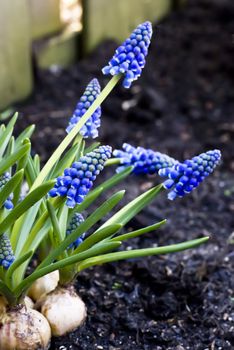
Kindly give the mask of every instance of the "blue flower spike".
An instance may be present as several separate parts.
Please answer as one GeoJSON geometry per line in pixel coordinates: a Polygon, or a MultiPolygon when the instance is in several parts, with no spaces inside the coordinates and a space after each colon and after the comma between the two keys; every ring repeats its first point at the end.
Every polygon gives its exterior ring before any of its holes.
{"type": "Polygon", "coordinates": [[[113,154],[115,157],[120,159],[120,165],[116,171],[119,172],[130,166],[134,166],[133,173],[138,174],[157,174],[160,169],[164,168],[168,168],[178,163],[178,161],[172,158],[165,154],[141,147],[134,147],[129,144],[125,143],[122,145],[123,150],[113,150],[113,154]]]}
{"type": "MultiPolygon", "coordinates": [[[[68,126],[66,129],[67,133],[69,133],[79,121],[99,95],[101,89],[98,80],[94,77],[87,86],[84,93],[77,104],[76,108],[73,113],[68,126]]],[[[100,127],[101,121],[100,116],[101,118],[101,108],[100,105],[88,120],[82,127],[80,130],[80,134],[85,138],[96,138],[98,135],[98,128],[100,127]]]]}
{"type": "Polygon", "coordinates": [[[152,24],[148,21],[141,24],[134,30],[130,36],[122,45],[118,47],[114,55],[107,65],[102,70],[103,74],[106,75],[111,74],[112,76],[116,75],[120,73],[124,74],[123,86],[126,88],[129,88],[134,80],[137,80],[139,76],[140,76],[145,65],[145,57],[147,56],[150,43],[152,35],[152,24]]]}
{"type": "Polygon", "coordinates": [[[221,152],[218,150],[210,150],[195,157],[190,160],[186,160],[182,163],[175,164],[172,168],[166,168],[159,170],[159,175],[163,177],[169,177],[163,184],[165,189],[171,190],[168,194],[168,199],[173,200],[177,197],[183,197],[187,194],[194,190],[206,177],[212,173],[219,162],[221,158],[221,152]]]}
{"type": "MultiPolygon", "coordinates": [[[[72,217],[69,223],[66,231],[66,235],[69,235],[80,226],[81,223],[84,222],[84,218],[83,218],[82,214],[78,213],[75,213],[72,217]]],[[[83,241],[85,237],[85,233],[84,233],[74,241],[69,247],[71,249],[76,249],[83,241]]]]}
{"type": "MultiPolygon", "coordinates": [[[[0,191],[3,188],[10,179],[11,177],[9,173],[7,172],[3,174],[0,177],[0,191]]],[[[6,201],[5,200],[4,206],[6,209],[11,210],[13,208],[13,204],[12,201],[13,195],[11,194],[6,201]]]]}
{"type": "Polygon", "coordinates": [[[111,156],[112,150],[110,146],[101,146],[82,157],[77,161],[73,163],[71,167],[64,170],[64,174],[58,178],[54,187],[49,193],[51,197],[61,196],[63,197],[67,197],[66,205],[70,208],[74,208],[76,204],[82,203],[85,197],[93,185],[93,183],[99,173],[104,169],[105,163],[111,156]]]}
{"type": "Polygon", "coordinates": [[[10,241],[7,235],[5,233],[0,236],[0,266],[2,266],[6,269],[8,269],[11,265],[14,262],[15,258],[11,245],[10,241]]]}

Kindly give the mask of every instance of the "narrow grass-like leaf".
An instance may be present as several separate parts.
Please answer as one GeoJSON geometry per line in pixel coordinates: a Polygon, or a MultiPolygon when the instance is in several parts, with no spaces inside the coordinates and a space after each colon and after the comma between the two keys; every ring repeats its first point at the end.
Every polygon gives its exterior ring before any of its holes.
{"type": "Polygon", "coordinates": [[[71,165],[75,159],[76,155],[80,153],[81,152],[82,144],[82,137],[80,136],[79,135],[78,142],[69,149],[62,158],[62,159],[58,161],[51,173],[50,176],[51,179],[58,176],[62,174],[63,170],[71,166],[71,165]]]}
{"type": "Polygon", "coordinates": [[[17,269],[27,260],[31,259],[33,252],[31,251],[27,253],[15,260],[11,266],[9,268],[6,273],[5,280],[5,282],[8,286],[10,289],[12,286],[12,279],[13,275],[16,270],[17,269]]]}
{"type": "MultiPolygon", "coordinates": [[[[105,191],[113,187],[119,183],[130,174],[133,168],[134,167],[129,167],[125,169],[125,170],[118,174],[116,174],[109,179],[105,181],[100,185],[98,186],[87,195],[85,199],[79,206],[79,210],[80,214],[83,211],[90,205],[105,191]]],[[[69,216],[69,220],[73,215],[76,210],[77,211],[75,207],[70,213],[69,216]]]]}
{"type": "Polygon", "coordinates": [[[29,140],[30,138],[33,133],[35,129],[35,125],[34,124],[27,127],[27,128],[23,130],[21,134],[16,138],[16,147],[18,147],[24,139],[28,138],[29,140]]]}
{"type": "Polygon", "coordinates": [[[27,153],[30,148],[30,146],[31,145],[27,144],[20,147],[12,154],[0,162],[0,175],[1,175],[13,165],[14,165],[14,163],[18,161],[27,153]]]}
{"type": "Polygon", "coordinates": [[[91,152],[98,147],[99,147],[100,143],[101,142],[94,142],[93,144],[88,147],[84,150],[84,155],[91,152]]]}
{"type": "Polygon", "coordinates": [[[91,247],[97,243],[100,242],[110,236],[114,234],[122,228],[122,225],[118,224],[113,224],[115,225],[112,225],[105,227],[97,232],[95,232],[84,240],[74,251],[72,255],[74,255],[91,247]]]}
{"type": "Polygon", "coordinates": [[[111,241],[123,241],[140,236],[140,235],[151,232],[152,231],[156,230],[162,226],[162,225],[166,223],[167,220],[166,219],[159,222],[149,226],[127,233],[120,235],[111,239],[111,241]]]}
{"type": "Polygon", "coordinates": [[[79,227],[66,237],[66,238],[57,248],[53,250],[45,260],[40,264],[40,268],[45,266],[51,263],[71,244],[79,237],[85,232],[89,229],[102,218],[114,208],[124,196],[125,191],[119,191],[113,195],[107,200],[87,218],[84,222],[79,225],[79,227]]]}
{"type": "Polygon", "coordinates": [[[14,305],[16,301],[17,298],[15,297],[15,293],[14,293],[9,289],[5,283],[0,280],[0,294],[4,296],[5,296],[8,301],[9,302],[14,305]]]}
{"type": "Polygon", "coordinates": [[[14,126],[18,117],[18,113],[15,113],[14,115],[8,124],[6,128],[2,134],[0,140],[0,157],[2,157],[4,153],[9,141],[11,138],[14,126]]]}
{"type": "Polygon", "coordinates": [[[63,240],[63,236],[60,230],[58,219],[54,208],[52,204],[51,204],[49,200],[47,200],[46,204],[50,219],[52,224],[53,230],[53,247],[58,247],[59,245],[63,240]]]}
{"type": "Polygon", "coordinates": [[[31,285],[34,281],[43,276],[47,274],[56,270],[61,269],[67,266],[75,264],[78,262],[88,258],[89,257],[93,256],[97,256],[98,254],[102,254],[109,251],[113,250],[117,248],[121,245],[121,242],[106,242],[101,245],[95,246],[91,248],[86,251],[64,259],[43,267],[37,268],[31,275],[27,277],[15,288],[14,293],[17,297],[20,297],[31,285]]]}
{"type": "Polygon", "coordinates": [[[14,190],[21,181],[23,179],[24,171],[25,170],[21,169],[10,179],[2,189],[0,192],[0,209],[5,202],[9,196],[14,190]]]}
{"type": "Polygon", "coordinates": [[[0,237],[4,232],[4,231],[10,227],[15,221],[31,207],[37,202],[44,196],[48,193],[48,192],[54,185],[54,181],[48,181],[35,189],[35,190],[27,195],[25,199],[16,206],[0,224],[0,237]]]}
{"type": "Polygon", "coordinates": [[[83,270],[92,266],[97,265],[103,264],[108,262],[112,262],[121,260],[128,259],[158,255],[178,252],[184,250],[193,248],[208,241],[209,237],[204,237],[202,238],[167,246],[152,248],[140,249],[124,251],[107,254],[101,256],[90,258],[83,262],[79,264],[78,269],[79,272],[83,270]]]}
{"type": "Polygon", "coordinates": [[[114,215],[101,226],[100,229],[104,228],[103,227],[117,223],[124,225],[128,222],[136,215],[147,205],[155,199],[155,198],[160,192],[163,188],[161,184],[157,186],[156,186],[144,193],[139,196],[133,200],[125,206],[114,215]]]}

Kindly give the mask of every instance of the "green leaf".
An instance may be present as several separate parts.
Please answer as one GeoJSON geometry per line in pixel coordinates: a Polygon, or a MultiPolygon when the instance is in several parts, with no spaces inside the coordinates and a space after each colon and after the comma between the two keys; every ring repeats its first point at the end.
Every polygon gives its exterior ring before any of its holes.
{"type": "Polygon", "coordinates": [[[80,153],[81,152],[82,144],[82,138],[80,135],[78,138],[78,142],[69,149],[65,154],[60,161],[58,161],[56,165],[52,171],[50,175],[50,178],[58,177],[64,170],[65,169],[71,166],[72,163],[74,162],[76,155],[80,153]]]}
{"type": "Polygon", "coordinates": [[[167,220],[166,219],[159,222],[149,226],[127,233],[123,234],[111,239],[111,241],[123,241],[140,236],[141,235],[155,230],[159,228],[164,224],[165,224],[167,220]]]}
{"type": "Polygon", "coordinates": [[[7,199],[21,181],[23,178],[24,171],[22,170],[20,170],[10,179],[2,189],[0,192],[0,208],[1,208],[7,199]]]}
{"type": "Polygon", "coordinates": [[[37,154],[36,153],[33,160],[35,171],[36,171],[36,175],[38,175],[40,171],[40,156],[37,154]]]}
{"type": "Polygon", "coordinates": [[[7,286],[4,282],[0,281],[0,294],[4,296],[7,300],[9,303],[14,305],[16,301],[16,299],[15,295],[7,286]]]}
{"type": "Polygon", "coordinates": [[[79,227],[66,237],[64,241],[57,248],[53,250],[45,260],[40,264],[40,268],[41,268],[53,262],[62,252],[66,250],[66,248],[85,232],[89,229],[97,222],[113,209],[119,202],[123,197],[125,192],[126,191],[119,191],[113,195],[107,200],[87,218],[84,222],[79,225],[79,227]]]}
{"type": "Polygon", "coordinates": [[[14,261],[12,265],[9,268],[6,273],[5,279],[5,283],[11,288],[12,284],[12,278],[14,273],[18,268],[19,267],[27,260],[31,259],[33,253],[34,252],[30,251],[14,261]]]}
{"type": "Polygon", "coordinates": [[[100,142],[94,142],[93,144],[88,147],[84,150],[84,155],[86,155],[88,153],[93,152],[91,151],[95,150],[98,146],[99,148],[100,142]]]}
{"type": "Polygon", "coordinates": [[[82,251],[84,251],[88,249],[97,243],[100,242],[110,236],[114,234],[122,228],[122,225],[118,224],[113,224],[115,225],[112,225],[105,227],[97,232],[95,232],[84,240],[74,251],[72,255],[74,255],[82,251]]]}
{"type": "Polygon", "coordinates": [[[30,146],[31,145],[27,144],[20,147],[12,154],[6,158],[1,161],[0,164],[0,175],[1,175],[13,165],[14,165],[14,163],[23,157],[27,153],[30,148],[30,146]]]}
{"type": "Polygon", "coordinates": [[[8,124],[6,128],[2,134],[0,140],[0,157],[2,157],[4,153],[9,141],[11,138],[14,126],[18,117],[18,113],[15,113],[14,115],[8,124]]]}
{"type": "MultiPolygon", "coordinates": [[[[30,233],[30,234],[25,242],[23,249],[24,254],[28,250],[33,250],[33,248],[31,247],[35,246],[34,242],[38,242],[37,239],[37,235],[39,235],[40,231],[43,227],[46,227],[48,221],[49,226],[50,226],[49,222],[48,217],[49,216],[48,211],[45,211],[38,219],[34,224],[34,225],[30,233]]],[[[63,197],[58,197],[54,199],[53,198],[52,203],[53,205],[56,210],[59,206],[60,206],[65,202],[65,198],[63,197]]],[[[39,244],[41,240],[39,238],[39,244]]]]}
{"type": "Polygon", "coordinates": [[[98,254],[102,254],[105,252],[110,251],[117,248],[121,245],[121,242],[106,242],[99,246],[95,246],[86,251],[70,257],[64,259],[40,268],[38,267],[31,275],[27,277],[15,288],[14,293],[17,297],[20,297],[31,285],[34,281],[43,276],[51,272],[56,270],[61,269],[67,266],[72,265],[89,257],[90,256],[95,256],[98,254]]]}
{"type": "MultiPolygon", "coordinates": [[[[28,151],[18,162],[17,166],[16,171],[18,171],[22,169],[24,170],[26,167],[28,161],[29,155],[30,157],[31,144],[29,139],[25,139],[23,142],[23,144],[30,145],[30,147],[28,151]]],[[[14,192],[13,198],[13,202],[14,206],[18,203],[20,196],[21,192],[21,188],[23,180],[23,178],[22,177],[21,182],[16,188],[14,192]]]]}
{"type": "Polygon", "coordinates": [[[0,224],[0,236],[23,214],[37,202],[44,196],[45,196],[54,185],[54,181],[48,181],[35,189],[35,190],[28,194],[23,201],[18,204],[8,215],[0,224]]]}
{"type": "Polygon", "coordinates": [[[46,203],[50,219],[52,224],[53,230],[53,246],[54,248],[59,246],[59,245],[63,240],[63,236],[60,230],[59,224],[55,210],[53,206],[48,199],[46,203]]]}
{"type": "Polygon", "coordinates": [[[122,224],[123,226],[139,213],[142,209],[155,199],[155,198],[160,192],[163,188],[161,184],[157,186],[156,186],[144,193],[139,196],[133,200],[120,210],[101,226],[99,229],[116,223],[122,224]]]}
{"type": "Polygon", "coordinates": [[[23,140],[28,138],[29,140],[30,138],[33,133],[35,129],[35,125],[31,125],[29,126],[25,129],[23,131],[16,139],[16,147],[17,147],[21,144],[23,140]]]}
{"type": "Polygon", "coordinates": [[[76,207],[74,207],[71,211],[70,209],[69,217],[68,221],[70,221],[72,216],[77,212],[81,213],[82,212],[90,206],[100,195],[103,191],[102,187],[99,187],[89,193],[85,198],[83,202],[80,204],[78,208],[76,207]]]}
{"type": "Polygon", "coordinates": [[[205,243],[210,237],[205,237],[203,238],[197,239],[177,244],[161,247],[141,249],[131,250],[107,254],[101,256],[90,258],[83,262],[79,264],[78,269],[79,272],[83,270],[92,266],[120,260],[144,257],[155,255],[173,253],[188,249],[194,248],[201,244],[205,243]]]}

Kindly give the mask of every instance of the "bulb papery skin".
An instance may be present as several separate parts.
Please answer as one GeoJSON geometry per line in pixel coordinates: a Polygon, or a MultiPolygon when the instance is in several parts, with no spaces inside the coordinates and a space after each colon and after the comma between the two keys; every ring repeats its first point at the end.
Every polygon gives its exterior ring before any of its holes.
{"type": "Polygon", "coordinates": [[[62,336],[74,330],[84,323],[87,314],[85,304],[77,294],[72,286],[64,288],[65,287],[57,287],[56,290],[45,296],[37,303],[40,304],[41,312],[47,319],[50,325],[53,336],[62,336]]]}
{"type": "Polygon", "coordinates": [[[45,350],[49,348],[51,337],[51,330],[49,324],[47,320],[42,314],[36,311],[21,304],[11,309],[7,309],[5,312],[0,312],[0,350],[45,350]]]}
{"type": "Polygon", "coordinates": [[[35,301],[39,300],[42,296],[47,294],[54,290],[57,287],[59,279],[59,272],[60,271],[56,270],[38,279],[33,283],[28,292],[28,296],[34,300],[35,301]]]}

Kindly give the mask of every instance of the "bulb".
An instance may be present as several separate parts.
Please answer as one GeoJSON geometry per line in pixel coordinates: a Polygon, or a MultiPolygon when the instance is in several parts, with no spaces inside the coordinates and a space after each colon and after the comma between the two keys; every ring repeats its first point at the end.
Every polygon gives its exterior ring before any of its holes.
{"type": "Polygon", "coordinates": [[[31,287],[28,292],[28,296],[32,298],[35,302],[36,301],[44,295],[49,293],[55,289],[57,287],[59,279],[59,274],[58,270],[56,270],[36,280],[31,287]]]}
{"type": "Polygon", "coordinates": [[[0,302],[0,350],[34,350],[38,349],[45,350],[49,348],[50,341],[51,337],[51,330],[48,322],[44,316],[39,312],[21,304],[13,308],[9,308],[2,299],[0,302]]]}
{"type": "Polygon", "coordinates": [[[41,313],[45,316],[48,321],[50,325],[53,336],[61,336],[74,330],[81,325],[84,321],[86,317],[86,308],[84,303],[81,299],[76,293],[73,287],[57,287],[54,291],[49,294],[44,296],[38,301],[38,305],[40,305],[41,313]]]}

